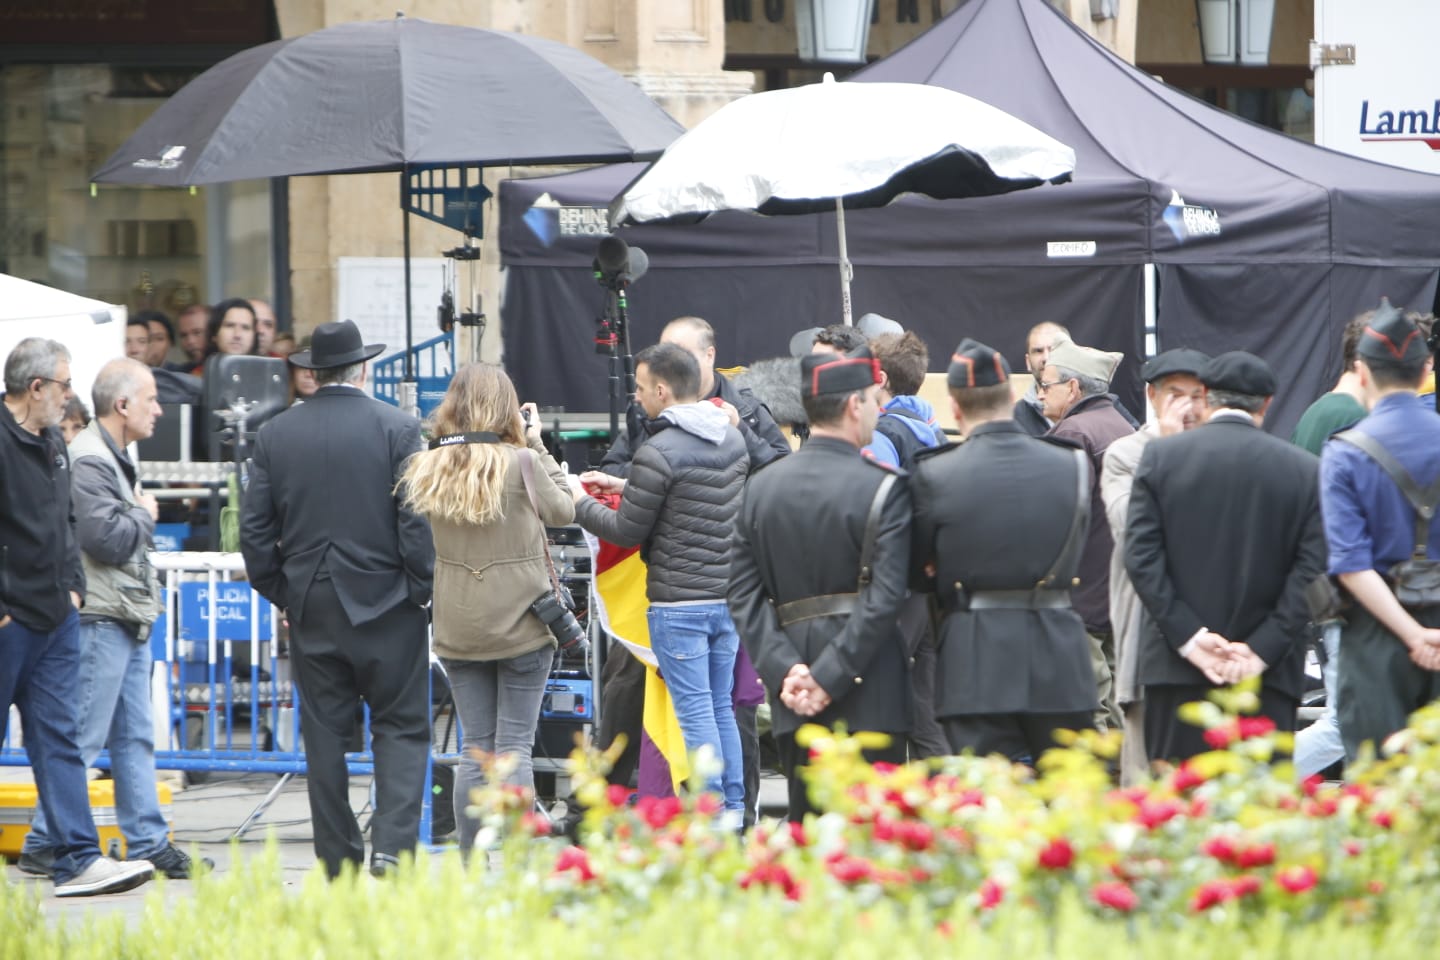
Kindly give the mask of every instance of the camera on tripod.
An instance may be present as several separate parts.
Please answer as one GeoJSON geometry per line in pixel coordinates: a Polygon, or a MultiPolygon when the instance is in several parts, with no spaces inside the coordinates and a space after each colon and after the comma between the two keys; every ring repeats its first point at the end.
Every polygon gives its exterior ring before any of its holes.
{"type": "Polygon", "coordinates": [[[567,652],[582,648],[585,641],[585,631],[576,618],[569,605],[556,596],[554,591],[548,590],[530,605],[530,609],[546,626],[557,641],[561,650],[567,652]]]}

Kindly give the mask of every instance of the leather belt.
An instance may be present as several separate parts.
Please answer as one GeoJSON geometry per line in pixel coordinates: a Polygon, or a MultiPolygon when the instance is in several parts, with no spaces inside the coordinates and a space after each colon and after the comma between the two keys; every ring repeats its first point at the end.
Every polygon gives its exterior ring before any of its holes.
{"type": "Polygon", "coordinates": [[[828,616],[852,614],[858,601],[858,593],[824,595],[801,599],[777,605],[775,611],[782,627],[801,621],[828,616]]]}
{"type": "Polygon", "coordinates": [[[1028,610],[1051,609],[1067,609],[1071,607],[1071,598],[1068,590],[1045,588],[1038,588],[1027,590],[995,590],[977,591],[969,595],[968,606],[969,611],[1008,609],[1028,610]]]}

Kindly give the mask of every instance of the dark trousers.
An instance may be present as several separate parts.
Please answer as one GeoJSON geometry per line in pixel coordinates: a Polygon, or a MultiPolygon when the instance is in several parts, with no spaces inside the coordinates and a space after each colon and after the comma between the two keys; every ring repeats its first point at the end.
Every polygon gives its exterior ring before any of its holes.
{"type": "Polygon", "coordinates": [[[644,702],[645,665],[619,641],[608,639],[607,655],[601,675],[601,714],[596,746],[602,750],[608,749],[618,734],[623,733],[627,739],[625,749],[615,761],[607,778],[610,783],[629,788],[634,780],[639,761],[644,702]]]}
{"type": "MultiPolygon", "coordinates": [[[[1440,696],[1440,673],[1425,670],[1413,662],[1404,643],[1358,605],[1346,615],[1346,623],[1341,632],[1338,671],[1337,712],[1347,760],[1354,762],[1363,744],[1372,742],[1377,750],[1386,738],[1407,725],[1409,715],[1440,696]]],[[[1440,606],[1410,611],[1416,620],[1426,627],[1440,626],[1440,606]]]]}
{"type": "Polygon", "coordinates": [[[375,776],[375,811],[370,828],[373,852],[393,856],[413,849],[417,843],[430,745],[430,734],[425,611],[404,602],[374,620],[357,626],[350,623],[329,580],[316,580],[306,598],[304,622],[292,622],[292,643],[307,764],[307,781],[316,853],[330,876],[336,877],[345,861],[360,866],[364,859],[364,843],[349,801],[346,755],[356,731],[358,706],[362,700],[369,706],[375,776]]]}
{"type": "MultiPolygon", "coordinates": [[[[1203,728],[1183,722],[1178,716],[1179,708],[1188,702],[1205,700],[1215,688],[1202,684],[1166,684],[1144,686],[1144,737],[1149,761],[1163,760],[1178,763],[1212,749],[1205,741],[1203,728]]],[[[1269,718],[1280,732],[1293,732],[1297,725],[1298,699],[1269,688],[1261,688],[1259,714],[1269,718]]]]}
{"type": "Polygon", "coordinates": [[[1014,762],[1034,765],[1045,751],[1058,745],[1054,737],[1055,731],[1062,729],[1075,730],[1090,729],[1095,726],[1092,712],[1048,713],[983,714],[949,716],[940,720],[952,753],[958,754],[968,750],[977,756],[1000,754],[1014,762]]]}
{"type": "Polygon", "coordinates": [[[935,715],[935,695],[937,656],[934,621],[931,616],[930,599],[927,595],[911,595],[900,608],[900,627],[910,652],[911,728],[908,737],[910,759],[923,759],[948,755],[950,751],[944,732],[935,715]]]}
{"type": "MultiPolygon", "coordinates": [[[[788,797],[788,821],[793,822],[802,822],[806,813],[820,813],[811,803],[803,770],[808,764],[809,749],[798,745],[795,740],[795,733],[791,732],[775,734],[777,750],[783,771],[787,777],[788,797]]],[[[906,762],[906,737],[904,733],[894,733],[889,747],[862,751],[864,759],[870,763],[885,762],[899,765],[906,762]]]]}

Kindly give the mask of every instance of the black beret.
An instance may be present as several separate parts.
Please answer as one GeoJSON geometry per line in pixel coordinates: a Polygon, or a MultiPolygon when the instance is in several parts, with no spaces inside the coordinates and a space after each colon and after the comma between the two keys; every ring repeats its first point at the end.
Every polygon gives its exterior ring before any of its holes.
{"type": "Polygon", "coordinates": [[[1272,397],[1276,390],[1277,382],[1274,372],[1261,358],[1244,351],[1231,351],[1219,355],[1208,361],[1199,375],[1202,382],[1207,388],[1253,396],[1272,397]]]}
{"type": "Polygon", "coordinates": [[[950,388],[963,389],[992,386],[1009,382],[1010,368],[1003,355],[988,346],[967,337],[955,348],[947,374],[947,384],[950,388]]]}
{"type": "Polygon", "coordinates": [[[1415,324],[1406,318],[1403,313],[1390,304],[1387,298],[1382,298],[1381,304],[1363,331],[1356,349],[1358,355],[1368,360],[1394,364],[1412,363],[1427,356],[1429,351],[1425,341],[1415,324]]]}
{"type": "Polygon", "coordinates": [[[847,393],[867,388],[882,381],[880,366],[867,347],[862,347],[842,356],[824,353],[806,355],[800,358],[802,397],[831,394],[847,393]]]}
{"type": "Polygon", "coordinates": [[[1142,380],[1147,383],[1153,383],[1167,376],[1175,374],[1189,374],[1198,377],[1211,358],[1207,355],[1191,348],[1178,348],[1163,352],[1147,361],[1141,371],[1142,380]]]}

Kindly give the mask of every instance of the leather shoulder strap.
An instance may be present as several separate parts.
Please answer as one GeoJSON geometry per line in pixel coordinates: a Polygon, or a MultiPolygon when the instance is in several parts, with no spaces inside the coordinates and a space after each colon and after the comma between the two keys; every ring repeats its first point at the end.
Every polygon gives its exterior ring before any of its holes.
{"type": "Polygon", "coordinates": [[[887,473],[882,479],[870,504],[863,537],[860,561],[859,585],[863,588],[871,582],[873,570],[873,556],[878,533],[878,528],[884,506],[890,491],[898,478],[898,474],[887,473]]]}
{"type": "Polygon", "coordinates": [[[1440,477],[1422,491],[1411,475],[1382,444],[1369,435],[1357,429],[1351,429],[1333,435],[1332,439],[1348,443],[1360,449],[1381,467],[1401,491],[1416,513],[1413,555],[1418,558],[1425,558],[1427,554],[1430,522],[1440,501],[1440,477]]]}
{"type": "MultiPolygon", "coordinates": [[[[1062,572],[1074,565],[1083,547],[1083,533],[1090,517],[1091,505],[1091,488],[1089,458],[1084,450],[1076,448],[1071,450],[1076,465],[1077,491],[1076,507],[1064,543],[1042,582],[1051,587],[1061,586],[1056,583],[1062,572]]],[[[1069,583],[1062,586],[1068,588],[1069,583]]]]}

